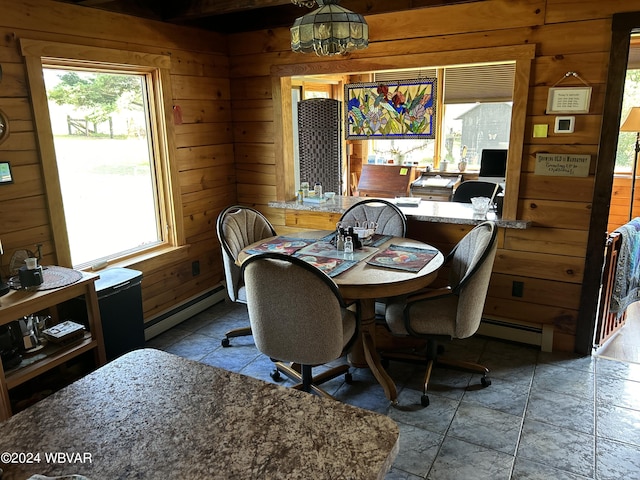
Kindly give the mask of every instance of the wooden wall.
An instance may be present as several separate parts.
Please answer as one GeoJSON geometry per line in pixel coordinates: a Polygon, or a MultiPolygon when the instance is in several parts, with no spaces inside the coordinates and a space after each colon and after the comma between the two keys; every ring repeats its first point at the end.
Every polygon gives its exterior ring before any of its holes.
{"type": "MultiPolygon", "coordinates": [[[[12,163],[16,183],[0,187],[0,237],[7,253],[2,259],[3,274],[13,250],[44,244],[45,263],[55,263],[56,253],[51,240],[51,231],[23,61],[17,44],[21,37],[137,51],[170,54],[174,102],[182,107],[184,124],[175,126],[176,149],[171,156],[179,168],[187,249],[133,265],[144,272],[143,290],[145,318],[150,318],[216,285],[223,277],[214,225],[219,209],[237,201],[261,209],[280,230],[285,224],[285,212],[266,206],[275,196],[280,174],[276,169],[275,118],[280,115],[272,94],[271,69],[282,65],[315,62],[315,73],[327,73],[326,65],[340,60],[291,53],[287,27],[225,36],[44,0],[3,0],[0,6],[0,60],[4,75],[0,85],[0,108],[10,116],[11,136],[0,147],[0,158],[12,163]],[[202,274],[192,277],[190,264],[199,259],[202,274]]],[[[366,16],[372,37],[369,49],[350,55],[362,59],[529,44],[537,46],[530,81],[517,217],[534,222],[531,230],[503,230],[485,313],[495,317],[555,326],[554,349],[574,350],[578,303],[581,287],[601,123],[610,38],[611,15],[616,12],[640,10],[639,0],[489,0],[481,2],[366,16]],[[593,87],[590,114],[577,115],[575,133],[532,139],[533,124],[553,124],[554,117],[545,114],[547,90],[569,71],[575,71],[593,87]],[[573,179],[533,175],[537,152],[591,154],[591,176],[573,179]],[[524,282],[523,298],[511,296],[512,281],[524,282]]],[[[444,245],[455,243],[464,233],[465,228],[432,224],[425,235],[444,245]]]]}
{"type": "MultiPolygon", "coordinates": [[[[584,266],[603,105],[610,40],[611,15],[616,12],[640,10],[640,0],[490,0],[482,2],[367,16],[370,33],[369,49],[351,54],[351,58],[361,59],[515,45],[536,44],[536,53],[531,72],[517,217],[533,222],[529,230],[503,230],[485,313],[493,317],[554,326],[554,349],[574,351],[578,308],[584,266]],[[593,87],[590,114],[577,115],[575,132],[571,134],[549,134],[548,138],[532,138],[533,124],[548,124],[552,133],[554,116],[545,114],[548,88],[556,84],[568,71],[575,71],[593,87]],[[534,175],[535,157],[537,152],[591,154],[591,174],[585,178],[548,177],[534,175]],[[524,282],[523,297],[512,297],[513,281],[524,282]]],[[[274,158],[274,99],[272,95],[272,69],[283,65],[313,62],[315,75],[331,71],[330,63],[343,60],[303,56],[290,52],[288,28],[231,35],[229,41],[232,108],[234,112],[234,126],[239,200],[262,209],[276,226],[284,224],[283,211],[268,208],[267,201],[275,199],[277,182],[274,158]]],[[[454,244],[465,232],[466,228],[429,224],[421,235],[440,244],[454,244]]],[[[561,85],[583,85],[575,79],[561,85]]]]}
{"type": "MultiPolygon", "coordinates": [[[[608,222],[608,233],[623,225],[630,220],[629,215],[631,192],[631,183],[632,175],[628,174],[626,175],[615,175],[613,185],[608,222]]],[[[633,213],[632,218],[640,216],[640,181],[636,179],[634,194],[633,213]]]]}
{"type": "Polygon", "coordinates": [[[3,72],[0,88],[0,107],[9,117],[11,133],[9,139],[0,145],[0,160],[11,161],[15,184],[0,187],[0,236],[5,252],[2,261],[2,272],[5,277],[11,254],[18,249],[34,249],[37,243],[43,243],[44,264],[56,264],[56,253],[52,239],[39,154],[37,150],[32,113],[23,60],[20,54],[19,39],[26,38],[108,48],[170,55],[173,104],[182,107],[183,124],[174,126],[176,149],[170,153],[171,161],[178,165],[186,243],[189,247],[131,265],[143,272],[143,296],[145,321],[217,285],[222,279],[219,245],[215,233],[215,218],[222,208],[236,201],[235,175],[230,103],[229,68],[226,38],[222,35],[114,14],[99,10],[43,0],[1,0],[0,5],[0,62],[3,72]],[[200,261],[201,273],[193,277],[191,264],[200,261]]]}

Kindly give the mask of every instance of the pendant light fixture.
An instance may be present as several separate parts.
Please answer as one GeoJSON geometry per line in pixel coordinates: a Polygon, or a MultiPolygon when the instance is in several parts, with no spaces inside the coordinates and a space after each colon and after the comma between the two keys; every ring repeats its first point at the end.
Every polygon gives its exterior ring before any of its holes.
{"type": "MultiPolygon", "coordinates": [[[[314,11],[296,19],[291,29],[291,47],[294,52],[309,53],[313,52],[320,56],[329,56],[339,54],[345,54],[354,50],[367,48],[368,44],[368,26],[363,16],[339,6],[339,0],[315,0],[320,8],[314,11]]],[[[292,3],[308,5],[309,1],[292,0],[292,3]]]]}

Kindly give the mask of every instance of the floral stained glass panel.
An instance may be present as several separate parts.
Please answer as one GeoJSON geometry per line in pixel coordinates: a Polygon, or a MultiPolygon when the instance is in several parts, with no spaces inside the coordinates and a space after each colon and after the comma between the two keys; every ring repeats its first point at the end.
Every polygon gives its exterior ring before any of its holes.
{"type": "Polygon", "coordinates": [[[346,119],[345,131],[347,139],[378,138],[396,139],[409,138],[418,138],[431,139],[435,138],[436,92],[436,78],[421,79],[392,82],[378,82],[349,84],[345,85],[346,119]]]}

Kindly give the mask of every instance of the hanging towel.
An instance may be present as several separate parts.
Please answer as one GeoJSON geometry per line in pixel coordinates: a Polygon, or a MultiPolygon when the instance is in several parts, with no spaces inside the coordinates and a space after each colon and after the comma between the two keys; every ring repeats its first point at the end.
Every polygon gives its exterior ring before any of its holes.
{"type": "Polygon", "coordinates": [[[616,313],[620,317],[629,305],[640,300],[640,217],[637,217],[616,230],[622,237],[620,249],[618,256],[616,274],[612,295],[610,308],[610,312],[616,313]]]}

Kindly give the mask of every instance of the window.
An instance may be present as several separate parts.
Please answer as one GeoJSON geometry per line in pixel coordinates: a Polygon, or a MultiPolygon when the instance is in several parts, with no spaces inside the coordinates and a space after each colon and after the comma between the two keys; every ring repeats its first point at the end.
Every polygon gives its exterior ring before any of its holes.
{"type": "Polygon", "coordinates": [[[148,74],[102,72],[98,69],[89,70],[48,68],[43,69],[52,129],[72,264],[79,267],[137,252],[160,244],[163,240],[158,200],[154,159],[154,138],[150,123],[150,106],[153,102],[147,87],[153,81],[148,74]]]}
{"type": "Polygon", "coordinates": [[[59,264],[81,268],[105,261],[111,262],[154,252],[164,247],[181,245],[183,233],[177,231],[175,211],[179,211],[179,197],[173,187],[177,182],[168,160],[168,138],[164,112],[172,107],[162,92],[170,90],[168,70],[170,58],[160,55],[152,55],[95,48],[79,54],[82,49],[66,44],[44,44],[34,41],[22,40],[23,54],[28,57],[27,65],[47,191],[55,246],[59,264]]]}
{"type": "Polygon", "coordinates": [[[507,149],[509,144],[515,65],[512,61],[504,63],[456,66],[376,73],[374,77],[376,81],[402,80],[426,77],[437,77],[442,84],[443,98],[437,97],[437,107],[441,112],[438,118],[441,123],[440,134],[436,140],[370,140],[368,163],[384,163],[397,162],[410,165],[438,167],[438,151],[440,161],[447,161],[455,169],[459,161],[464,158],[467,162],[467,168],[472,171],[478,171],[481,151],[488,148],[496,148],[507,149]]]}
{"type": "MultiPolygon", "coordinates": [[[[615,164],[615,173],[627,174],[631,174],[635,153],[636,133],[632,132],[619,132],[615,164]]],[[[626,73],[622,110],[620,119],[621,125],[627,117],[631,108],[640,104],[640,69],[635,68],[629,68],[626,73]]],[[[640,62],[635,64],[636,67],[640,62]]],[[[631,67],[631,60],[629,63],[631,67]]]]}

